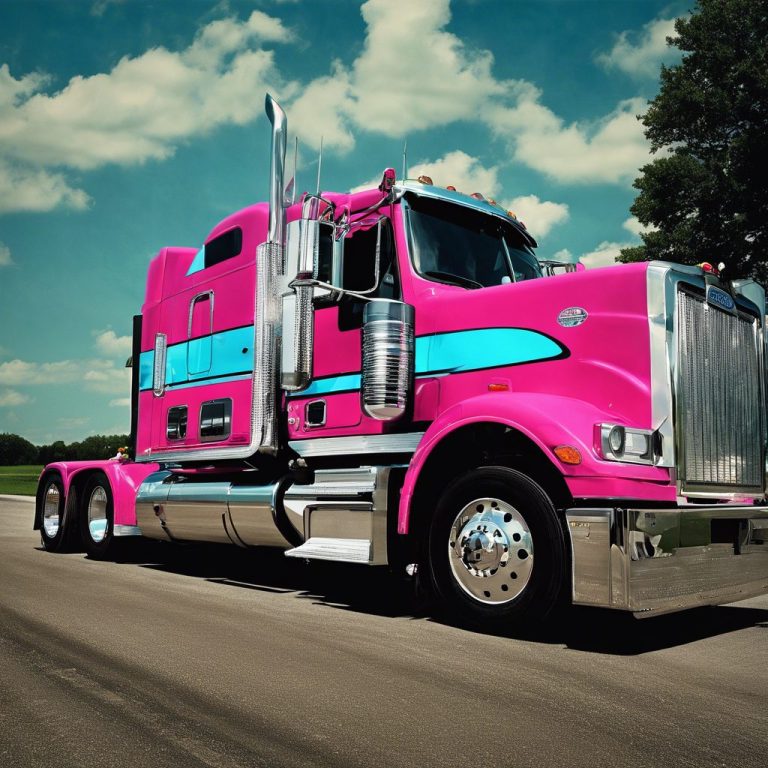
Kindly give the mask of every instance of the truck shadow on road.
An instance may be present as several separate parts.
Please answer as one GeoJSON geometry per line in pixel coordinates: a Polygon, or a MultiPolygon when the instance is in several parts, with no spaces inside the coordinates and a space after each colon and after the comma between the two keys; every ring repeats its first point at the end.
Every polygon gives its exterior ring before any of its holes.
{"type": "Polygon", "coordinates": [[[329,608],[397,619],[424,620],[453,627],[457,630],[551,645],[563,645],[573,650],[616,655],[636,655],[681,645],[753,627],[768,630],[768,610],[745,606],[707,607],[638,620],[630,614],[602,609],[570,607],[545,624],[531,628],[482,633],[439,616],[429,598],[412,579],[402,578],[382,568],[286,559],[278,550],[240,550],[224,545],[201,544],[179,545],[141,541],[132,546],[118,562],[191,577],[220,585],[223,590],[233,588],[285,594],[286,599],[304,599],[329,608]]]}

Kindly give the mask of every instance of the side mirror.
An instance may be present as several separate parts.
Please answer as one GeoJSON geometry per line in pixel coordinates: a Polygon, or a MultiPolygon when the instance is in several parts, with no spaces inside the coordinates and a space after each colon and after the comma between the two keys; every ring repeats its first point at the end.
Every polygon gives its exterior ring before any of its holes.
{"type": "Polygon", "coordinates": [[[334,279],[341,272],[340,257],[344,241],[337,242],[335,238],[336,228],[332,222],[320,221],[308,219],[298,219],[287,224],[287,238],[285,274],[290,280],[315,280],[335,284],[334,279]]]}

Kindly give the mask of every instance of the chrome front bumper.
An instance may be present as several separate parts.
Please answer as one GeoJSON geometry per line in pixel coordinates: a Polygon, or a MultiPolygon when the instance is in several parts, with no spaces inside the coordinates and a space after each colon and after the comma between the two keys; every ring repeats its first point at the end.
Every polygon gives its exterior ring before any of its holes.
{"type": "Polygon", "coordinates": [[[669,612],[697,606],[722,604],[768,593],[768,507],[695,506],[670,509],[568,509],[566,513],[572,553],[572,597],[575,604],[609,607],[644,614],[669,612]]]}

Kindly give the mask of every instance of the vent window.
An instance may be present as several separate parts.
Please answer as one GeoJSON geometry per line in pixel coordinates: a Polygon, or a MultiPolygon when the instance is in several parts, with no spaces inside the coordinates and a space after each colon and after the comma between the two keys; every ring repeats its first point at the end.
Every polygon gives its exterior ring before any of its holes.
{"type": "Polygon", "coordinates": [[[188,411],[187,406],[177,406],[169,409],[167,419],[167,440],[179,440],[185,438],[187,433],[187,429],[188,411]]]}
{"type": "Polygon", "coordinates": [[[224,261],[238,256],[242,250],[242,229],[238,227],[227,231],[205,244],[204,249],[204,267],[208,268],[224,261]]]}
{"type": "Polygon", "coordinates": [[[200,441],[219,441],[229,437],[231,429],[232,400],[227,398],[204,402],[201,406],[200,417],[200,441]]]}

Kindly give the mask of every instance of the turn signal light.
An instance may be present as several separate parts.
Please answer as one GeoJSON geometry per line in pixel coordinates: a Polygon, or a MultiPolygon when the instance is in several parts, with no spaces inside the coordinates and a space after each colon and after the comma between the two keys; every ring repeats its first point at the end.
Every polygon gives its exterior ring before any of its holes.
{"type": "Polygon", "coordinates": [[[566,445],[561,445],[554,448],[554,453],[564,464],[577,465],[581,463],[582,459],[580,452],[574,447],[566,445]]]}
{"type": "Polygon", "coordinates": [[[509,384],[503,383],[489,383],[488,386],[488,391],[494,392],[507,391],[510,389],[509,384]]]}

